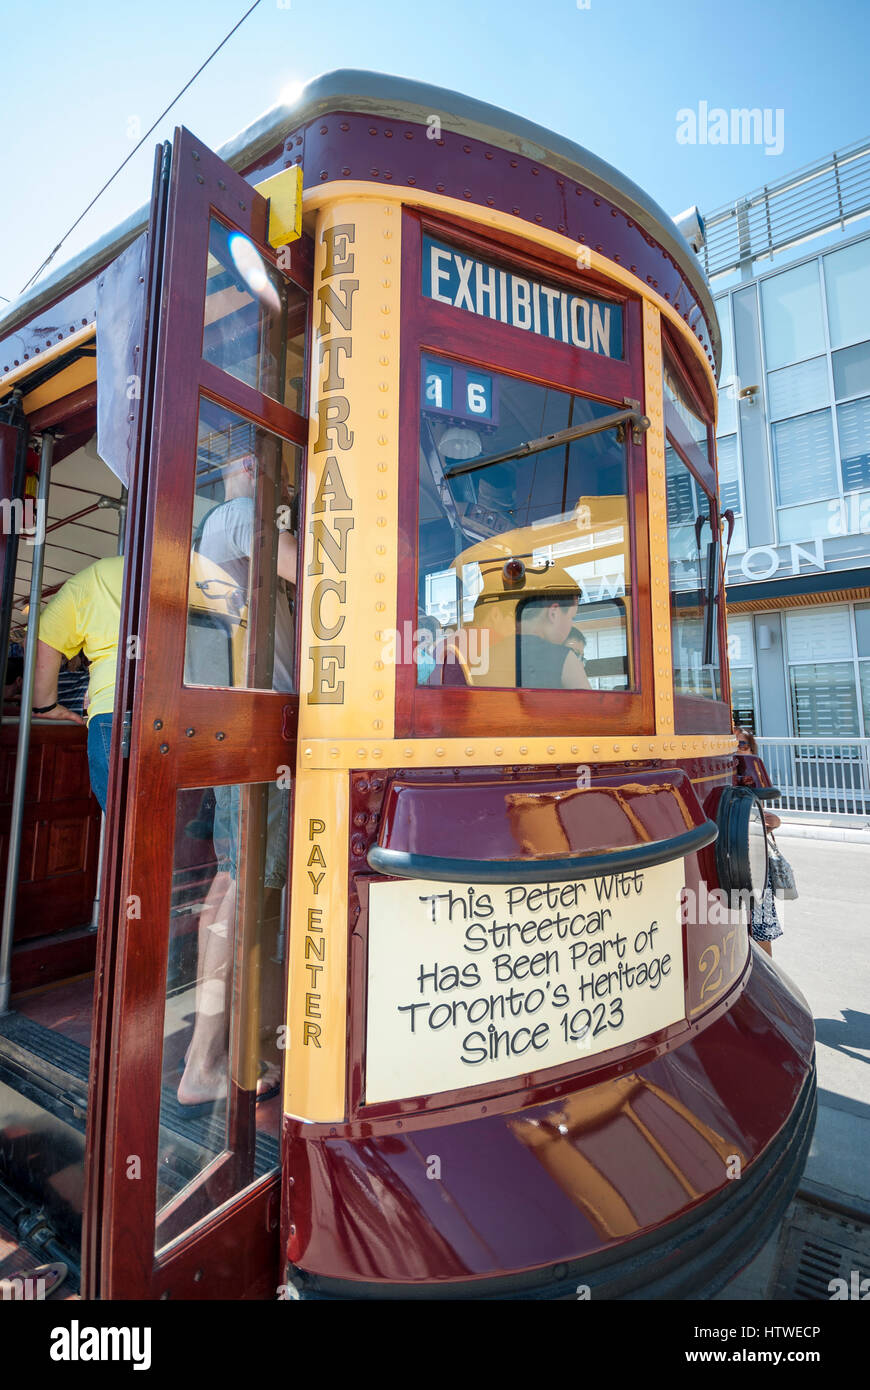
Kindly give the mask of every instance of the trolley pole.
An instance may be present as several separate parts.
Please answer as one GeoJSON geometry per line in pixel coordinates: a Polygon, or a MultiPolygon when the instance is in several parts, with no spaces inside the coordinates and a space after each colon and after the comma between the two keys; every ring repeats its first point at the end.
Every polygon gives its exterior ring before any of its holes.
{"type": "MultiPolygon", "coordinates": [[[[10,819],[5,895],[0,933],[0,1015],[9,1012],[9,999],[11,991],[11,961],[17,901],[17,891],[30,734],[32,721],[32,706],[45,549],[45,536],[40,537],[38,529],[33,546],[27,636],[23,674],[16,763],[10,819]]],[[[47,505],[55,436],[48,431],[42,435],[40,469],[37,498],[37,515],[44,514],[47,505]]]]}

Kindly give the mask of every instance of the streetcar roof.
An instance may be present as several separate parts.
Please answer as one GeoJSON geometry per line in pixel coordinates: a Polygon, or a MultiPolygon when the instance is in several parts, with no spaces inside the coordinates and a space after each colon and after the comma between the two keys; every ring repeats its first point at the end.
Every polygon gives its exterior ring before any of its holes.
{"type": "MultiPolygon", "coordinates": [[[[706,317],[718,373],[721,357],[720,335],[712,294],[701,265],[672,219],[639,186],[601,158],[572,141],[514,113],[457,92],[408,79],[364,70],[340,69],[317,76],[304,86],[296,102],[274,106],[217,150],[219,157],[238,171],[246,171],[283,141],[287,134],[319,116],[338,109],[423,124],[436,114],[447,128],[546,165],[583,184],[615,203],[670,254],[693,288],[706,317]]],[[[147,225],[149,207],[145,205],[11,303],[0,317],[0,337],[90,277],[116,257],[147,225]]]]}

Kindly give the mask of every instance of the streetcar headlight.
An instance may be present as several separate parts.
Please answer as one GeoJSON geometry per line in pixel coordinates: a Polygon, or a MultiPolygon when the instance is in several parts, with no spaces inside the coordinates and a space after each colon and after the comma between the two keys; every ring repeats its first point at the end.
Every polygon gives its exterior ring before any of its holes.
{"type": "Polygon", "coordinates": [[[719,832],[716,849],[720,885],[727,894],[748,893],[759,899],[767,881],[768,864],[767,843],[762,809],[758,800],[750,788],[743,787],[729,787],[723,792],[717,817],[719,832]]]}

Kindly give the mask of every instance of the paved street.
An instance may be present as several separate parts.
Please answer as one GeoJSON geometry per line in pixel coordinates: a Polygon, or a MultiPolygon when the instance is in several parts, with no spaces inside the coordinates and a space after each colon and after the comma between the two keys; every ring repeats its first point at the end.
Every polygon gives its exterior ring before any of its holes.
{"type": "MultiPolygon", "coordinates": [[[[870,949],[870,835],[860,844],[791,836],[786,824],[778,835],[780,847],[794,868],[800,898],[778,905],[785,936],[774,944],[774,960],[801,990],[811,1005],[816,1024],[819,1097],[819,1119],[802,1189],[805,1194],[830,1201],[870,1218],[870,949]]],[[[764,1299],[777,1245],[774,1239],[744,1273],[719,1295],[719,1299],[764,1299]]]]}
{"type": "MultiPolygon", "coordinates": [[[[868,934],[870,927],[870,834],[865,845],[791,837],[784,826],[778,842],[794,868],[800,897],[780,905],[785,936],[774,946],[775,960],[801,988],[812,1006],[817,1028],[819,1084],[826,1103],[862,1102],[870,1115],[870,957],[868,934]]],[[[865,1185],[864,1192],[870,1201],[870,1189],[865,1185]]]]}

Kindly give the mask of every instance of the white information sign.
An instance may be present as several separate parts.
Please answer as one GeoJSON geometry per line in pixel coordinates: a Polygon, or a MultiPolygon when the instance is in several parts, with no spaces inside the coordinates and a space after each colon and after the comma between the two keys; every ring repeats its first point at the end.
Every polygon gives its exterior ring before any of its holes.
{"type": "Polygon", "coordinates": [[[371,884],[369,906],[366,1102],[371,1103],[438,1092],[520,1076],[608,1050],[661,1029],[685,1017],[680,898],[685,879],[682,858],[660,866],[577,881],[533,884],[476,885],[407,880],[371,884]]]}

